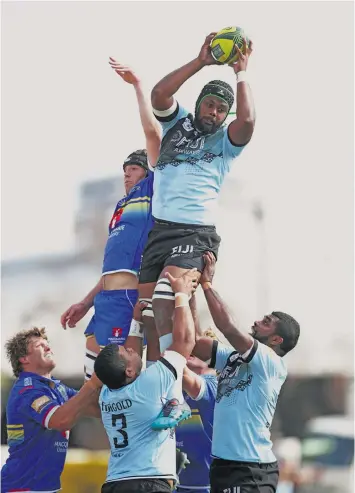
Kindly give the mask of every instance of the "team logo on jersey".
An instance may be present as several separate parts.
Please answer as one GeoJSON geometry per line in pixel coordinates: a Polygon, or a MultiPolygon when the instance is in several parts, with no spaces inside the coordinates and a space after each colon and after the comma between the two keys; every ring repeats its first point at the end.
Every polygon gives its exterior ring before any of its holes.
{"type": "Polygon", "coordinates": [[[48,396],[44,395],[36,399],[32,402],[31,407],[38,413],[40,413],[43,409],[45,407],[51,402],[51,400],[48,396]]]}
{"type": "Polygon", "coordinates": [[[68,396],[65,388],[63,385],[59,385],[58,388],[58,389],[60,393],[66,402],[68,400],[68,396]]]}
{"type": "Polygon", "coordinates": [[[112,331],[112,336],[116,338],[120,337],[122,334],[122,330],[123,332],[122,328],[113,328],[112,331]]]}
{"type": "Polygon", "coordinates": [[[124,210],[125,209],[121,208],[116,211],[115,212],[111,220],[110,224],[110,228],[113,229],[118,222],[120,221],[122,214],[124,210]]]}
{"type": "Polygon", "coordinates": [[[192,123],[190,119],[188,118],[186,118],[182,125],[184,129],[188,132],[194,130],[194,126],[193,128],[192,123]]]}
{"type": "Polygon", "coordinates": [[[26,377],[24,380],[24,385],[25,387],[32,386],[32,378],[30,377],[26,377]]]}

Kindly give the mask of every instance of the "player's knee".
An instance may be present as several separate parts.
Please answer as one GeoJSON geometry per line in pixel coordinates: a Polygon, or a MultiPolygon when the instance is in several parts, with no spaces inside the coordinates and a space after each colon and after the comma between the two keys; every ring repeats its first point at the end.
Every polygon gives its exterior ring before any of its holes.
{"type": "Polygon", "coordinates": [[[170,301],[174,301],[175,297],[174,293],[169,280],[166,278],[162,278],[158,280],[154,290],[153,299],[153,306],[159,301],[163,300],[170,301]]]}
{"type": "Polygon", "coordinates": [[[152,303],[152,298],[150,298],[140,297],[139,300],[140,302],[144,302],[147,306],[142,309],[142,317],[147,317],[150,319],[154,318],[154,315],[152,303]]]}
{"type": "Polygon", "coordinates": [[[91,377],[94,371],[94,367],[95,361],[98,355],[99,354],[95,352],[88,349],[86,349],[85,360],[85,381],[90,380],[91,377]]]}

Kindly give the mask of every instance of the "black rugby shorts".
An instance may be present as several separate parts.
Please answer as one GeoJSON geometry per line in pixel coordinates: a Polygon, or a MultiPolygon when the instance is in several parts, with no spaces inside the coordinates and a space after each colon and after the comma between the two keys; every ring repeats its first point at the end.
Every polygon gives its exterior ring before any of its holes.
{"type": "Polygon", "coordinates": [[[144,250],[141,268],[139,278],[139,282],[143,284],[157,281],[164,267],[171,265],[186,269],[196,268],[201,273],[204,267],[203,254],[207,251],[211,251],[217,259],[219,246],[221,239],[218,235],[214,226],[184,224],[165,221],[155,219],[155,223],[149,234],[147,243],[144,250]]]}
{"type": "Polygon", "coordinates": [[[101,493],[171,493],[172,489],[167,479],[144,478],[136,479],[107,482],[102,485],[101,493]]]}
{"type": "Polygon", "coordinates": [[[210,472],[211,493],[222,493],[226,492],[235,493],[275,493],[277,488],[279,473],[277,462],[269,463],[262,463],[242,462],[219,459],[214,459],[211,465],[210,472]]]}

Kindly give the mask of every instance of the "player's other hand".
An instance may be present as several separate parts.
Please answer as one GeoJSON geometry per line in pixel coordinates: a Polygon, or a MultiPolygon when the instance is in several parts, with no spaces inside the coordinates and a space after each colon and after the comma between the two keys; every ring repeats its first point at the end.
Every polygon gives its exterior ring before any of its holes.
{"type": "Polygon", "coordinates": [[[213,57],[211,53],[211,50],[210,45],[212,40],[217,33],[215,32],[211,32],[206,38],[204,43],[201,48],[200,52],[198,56],[199,61],[205,66],[209,65],[218,64],[219,64],[213,57]]]}
{"type": "Polygon", "coordinates": [[[126,82],[135,86],[139,84],[140,80],[133,70],[131,68],[120,63],[111,57],[109,57],[109,63],[112,69],[126,82]]]}
{"type": "Polygon", "coordinates": [[[248,63],[249,58],[253,50],[253,43],[250,39],[248,45],[247,41],[245,37],[243,40],[243,54],[242,52],[236,44],[235,46],[237,51],[239,55],[238,61],[234,63],[230,64],[236,74],[241,71],[246,71],[248,63]]]}
{"type": "Polygon", "coordinates": [[[137,302],[135,305],[133,313],[133,319],[140,323],[142,323],[142,315],[143,310],[149,305],[146,302],[142,301],[137,301],[137,302]]]}
{"type": "Polygon", "coordinates": [[[86,304],[82,302],[77,303],[71,306],[62,314],[61,319],[61,324],[64,330],[68,327],[71,328],[75,327],[78,322],[85,316],[88,311],[90,307],[86,304]]]}
{"type": "Polygon", "coordinates": [[[91,378],[87,383],[88,385],[90,381],[90,385],[96,389],[100,389],[103,385],[103,383],[99,379],[96,374],[97,373],[93,372],[91,378]]]}
{"type": "Polygon", "coordinates": [[[167,271],[165,275],[169,280],[174,293],[180,292],[185,293],[190,296],[194,293],[198,284],[197,279],[197,268],[189,269],[185,274],[180,277],[176,278],[167,271]]]}
{"type": "Polygon", "coordinates": [[[208,282],[212,283],[213,279],[215,273],[216,259],[213,253],[209,251],[203,255],[204,263],[205,261],[205,266],[200,279],[200,284],[202,284],[208,282]]]}

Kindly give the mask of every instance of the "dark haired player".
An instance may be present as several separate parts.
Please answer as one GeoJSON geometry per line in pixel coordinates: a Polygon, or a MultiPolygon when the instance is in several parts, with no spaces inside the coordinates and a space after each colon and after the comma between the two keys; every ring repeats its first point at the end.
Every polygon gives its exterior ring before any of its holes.
{"type": "MultiPolygon", "coordinates": [[[[144,251],[140,276],[140,296],[145,298],[154,291],[153,306],[156,328],[160,338],[160,350],[164,351],[170,345],[174,294],[164,273],[169,272],[178,278],[188,269],[196,267],[200,273],[203,268],[203,252],[212,251],[217,258],[220,239],[215,230],[216,209],[218,194],[225,177],[230,170],[233,160],[238,157],[251,138],[254,130],[255,114],[250,86],[247,81],[246,71],[249,57],[252,51],[252,44],[245,46],[245,56],[239,50],[239,61],[232,66],[236,76],[237,98],[236,118],[227,126],[224,122],[234,102],[234,93],[231,85],[219,80],[213,80],[203,88],[196,102],[195,115],[184,109],[173,97],[182,84],[204,67],[216,63],[211,54],[210,42],[214,34],[210,34],[206,39],[197,58],[163,78],[152,90],[152,103],[154,114],[163,127],[163,137],[155,173],[155,187],[153,201],[153,214],[155,222],[144,251]]],[[[183,409],[168,416],[165,408],[155,423],[156,428],[175,425],[186,416],[183,409]]],[[[154,319],[144,317],[144,323],[148,328],[154,324],[154,319]]]]}
{"type": "Polygon", "coordinates": [[[296,346],[300,333],[300,327],[297,321],[286,313],[275,311],[253,324],[251,334],[242,333],[237,327],[227,306],[212,285],[215,266],[215,257],[209,251],[205,256],[206,266],[200,279],[208,306],[215,324],[233,347],[226,346],[209,338],[200,338],[193,352],[204,361],[211,359],[210,366],[220,372],[215,407],[212,446],[213,460],[210,471],[211,493],[231,492],[266,493],[275,493],[278,481],[278,466],[272,450],[272,443],[270,439],[270,430],[280,390],[287,376],[287,370],[283,357],[296,346]]]}
{"type": "Polygon", "coordinates": [[[172,343],[158,361],[142,372],[142,359],[134,350],[112,344],[102,349],[95,362],[95,372],[104,385],[101,392],[99,400],[103,422],[111,445],[111,452],[106,481],[102,488],[102,493],[136,493],[140,492],[151,493],[163,492],[170,493],[175,479],[176,470],[175,435],[173,430],[152,431],[151,425],[161,409],[161,400],[170,394],[176,381],[181,388],[183,371],[186,364],[186,358],[190,355],[195,343],[195,328],[188,300],[193,288],[191,272],[187,272],[184,276],[177,279],[167,274],[175,294],[174,327],[172,337],[172,343]]]}
{"type": "Polygon", "coordinates": [[[156,163],[160,141],[160,130],[152,112],[150,104],[143,92],[139,78],[130,68],[122,65],[111,59],[109,64],[123,80],[133,86],[136,93],[142,126],[145,134],[147,150],[138,150],[129,155],[123,164],[125,195],[117,204],[109,224],[109,233],[104,255],[102,274],[98,283],[85,297],[82,301],[69,307],[61,317],[62,326],[75,327],[76,323],[83,318],[90,308],[94,306],[95,312],[85,332],[86,337],[85,378],[89,379],[93,371],[95,359],[101,348],[110,343],[125,344],[139,352],[142,334],[136,330],[136,324],[132,320],[133,310],[138,297],[138,276],[143,250],[153,223],[152,213],[153,179],[154,175],[147,162],[153,167],[156,163]]]}

